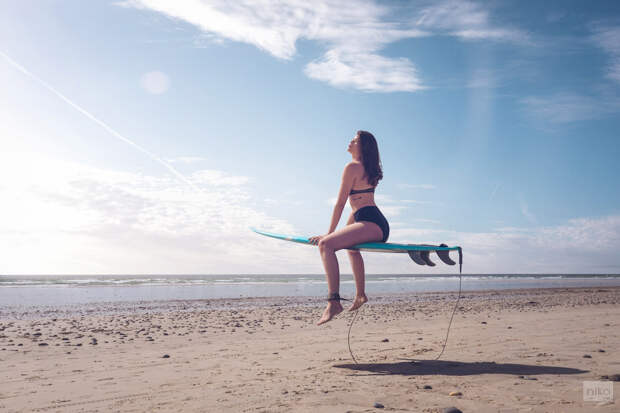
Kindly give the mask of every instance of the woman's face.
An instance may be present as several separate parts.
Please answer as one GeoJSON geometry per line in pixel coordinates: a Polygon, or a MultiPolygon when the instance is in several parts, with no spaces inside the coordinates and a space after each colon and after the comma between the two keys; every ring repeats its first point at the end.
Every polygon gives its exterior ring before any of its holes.
{"type": "Polygon", "coordinates": [[[359,136],[356,135],[351,141],[348,147],[348,152],[349,152],[353,155],[359,155],[361,152],[361,147],[360,140],[359,136]]]}

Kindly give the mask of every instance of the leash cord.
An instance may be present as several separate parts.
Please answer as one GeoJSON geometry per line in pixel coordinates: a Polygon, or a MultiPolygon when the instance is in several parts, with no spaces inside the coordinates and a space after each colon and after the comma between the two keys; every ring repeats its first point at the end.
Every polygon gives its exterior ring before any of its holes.
{"type": "MultiPolygon", "coordinates": [[[[449,334],[451,327],[452,322],[458,306],[461,296],[462,279],[462,275],[459,271],[459,286],[457,299],[451,315],[445,338],[442,349],[438,356],[433,360],[438,360],[443,354],[447,345],[449,334]]],[[[359,307],[355,313],[349,325],[347,340],[349,352],[355,364],[359,364],[356,359],[352,351],[350,341],[350,336],[352,327],[357,317],[359,311],[359,307]]]]}
{"type": "Polygon", "coordinates": [[[349,326],[347,340],[349,351],[352,358],[356,365],[358,363],[351,349],[350,340],[351,329],[354,323],[359,311],[359,307],[355,312],[355,313],[351,322],[349,326]]]}

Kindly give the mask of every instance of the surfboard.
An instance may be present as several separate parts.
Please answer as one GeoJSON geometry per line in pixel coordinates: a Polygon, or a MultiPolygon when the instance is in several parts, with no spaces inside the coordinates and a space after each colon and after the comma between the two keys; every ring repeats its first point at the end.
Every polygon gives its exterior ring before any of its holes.
{"type": "MultiPolygon", "coordinates": [[[[355,245],[346,249],[373,252],[398,253],[407,253],[413,261],[420,265],[434,266],[436,264],[430,260],[429,254],[433,253],[437,255],[441,261],[449,265],[454,265],[456,264],[449,256],[450,251],[457,251],[459,255],[459,264],[462,264],[462,249],[459,245],[450,247],[444,244],[439,245],[419,244],[406,244],[392,243],[370,242],[355,245]]],[[[280,234],[263,231],[255,228],[249,228],[254,232],[261,235],[273,238],[302,244],[311,245],[308,237],[280,234]]]]}

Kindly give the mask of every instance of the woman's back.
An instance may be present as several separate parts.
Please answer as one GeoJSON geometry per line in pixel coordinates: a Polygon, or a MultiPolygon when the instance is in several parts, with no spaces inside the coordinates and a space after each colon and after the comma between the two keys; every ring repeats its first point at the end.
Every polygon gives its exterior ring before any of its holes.
{"type": "Polygon", "coordinates": [[[365,171],[362,163],[354,161],[350,163],[355,165],[355,174],[349,198],[349,202],[353,212],[354,212],[363,207],[368,206],[376,206],[374,199],[374,187],[370,184],[365,176],[365,171]],[[368,189],[369,191],[363,191],[368,189]],[[362,191],[364,192],[357,192],[362,191]]]}

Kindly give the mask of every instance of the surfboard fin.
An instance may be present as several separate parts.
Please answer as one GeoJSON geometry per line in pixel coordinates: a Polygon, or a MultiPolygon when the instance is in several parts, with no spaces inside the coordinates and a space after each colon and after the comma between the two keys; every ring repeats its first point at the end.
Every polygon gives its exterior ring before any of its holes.
{"type": "MultiPolygon", "coordinates": [[[[441,261],[448,265],[454,265],[457,263],[449,257],[449,251],[436,251],[437,254],[441,261]]],[[[440,247],[447,247],[447,245],[445,244],[440,244],[440,247]]]]}
{"type": "Polygon", "coordinates": [[[428,251],[420,251],[420,255],[422,259],[426,264],[427,265],[432,267],[436,265],[435,263],[431,261],[429,256],[430,252],[428,251]]]}
{"type": "Polygon", "coordinates": [[[408,254],[410,257],[416,264],[424,266],[427,263],[421,258],[420,253],[420,251],[408,251],[408,254]]]}

